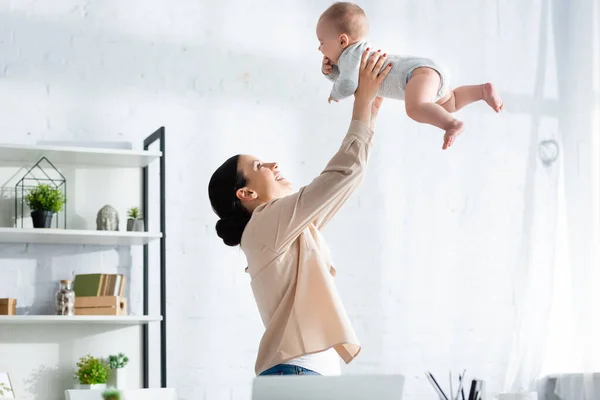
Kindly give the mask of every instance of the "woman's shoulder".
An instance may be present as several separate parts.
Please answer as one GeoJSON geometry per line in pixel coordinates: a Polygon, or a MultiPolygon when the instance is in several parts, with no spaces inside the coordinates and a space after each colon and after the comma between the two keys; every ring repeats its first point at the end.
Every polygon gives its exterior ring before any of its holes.
{"type": "Polygon", "coordinates": [[[277,211],[283,199],[274,199],[270,201],[260,205],[253,211],[249,224],[252,223],[255,225],[261,225],[278,224],[280,219],[280,215],[277,211]]]}
{"type": "Polygon", "coordinates": [[[241,247],[244,252],[253,248],[258,244],[265,241],[267,235],[265,234],[268,229],[277,222],[277,218],[273,214],[271,208],[267,207],[270,203],[266,203],[259,206],[254,210],[243,232],[241,240],[241,247]]]}
{"type": "Polygon", "coordinates": [[[247,255],[252,252],[257,250],[262,252],[268,249],[275,253],[274,244],[274,234],[276,236],[280,224],[282,219],[281,212],[279,205],[281,199],[276,199],[259,206],[254,210],[244,230],[241,241],[241,248],[247,255]]]}

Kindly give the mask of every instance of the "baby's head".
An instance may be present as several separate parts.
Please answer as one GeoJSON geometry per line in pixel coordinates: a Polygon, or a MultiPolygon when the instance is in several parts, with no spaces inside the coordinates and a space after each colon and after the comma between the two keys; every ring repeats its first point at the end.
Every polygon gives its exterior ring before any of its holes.
{"type": "Polygon", "coordinates": [[[337,63],[341,54],[346,47],[363,39],[368,34],[368,23],[366,15],[362,8],[353,3],[347,2],[336,2],[323,12],[317,23],[316,32],[320,45],[318,50],[333,63],[337,63]]]}

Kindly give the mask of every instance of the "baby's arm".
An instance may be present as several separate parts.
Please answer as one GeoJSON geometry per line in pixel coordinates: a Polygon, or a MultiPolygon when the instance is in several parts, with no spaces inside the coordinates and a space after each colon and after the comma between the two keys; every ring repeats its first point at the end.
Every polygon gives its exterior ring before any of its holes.
{"type": "Polygon", "coordinates": [[[354,53],[347,53],[342,55],[338,63],[338,75],[333,86],[330,96],[330,100],[338,101],[353,95],[358,86],[358,79],[361,59],[360,56],[354,53]]]}
{"type": "Polygon", "coordinates": [[[335,82],[339,76],[340,72],[338,66],[336,65],[332,65],[332,72],[329,74],[327,74],[323,73],[326,78],[332,82],[335,82]]]}

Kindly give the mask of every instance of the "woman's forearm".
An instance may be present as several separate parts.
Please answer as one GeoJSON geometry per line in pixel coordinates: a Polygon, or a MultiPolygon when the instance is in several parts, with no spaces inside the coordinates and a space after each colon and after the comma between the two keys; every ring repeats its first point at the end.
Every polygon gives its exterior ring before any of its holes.
{"type": "Polygon", "coordinates": [[[369,126],[371,125],[371,101],[361,98],[355,98],[352,115],[352,119],[360,121],[364,123],[369,126]]]}
{"type": "Polygon", "coordinates": [[[370,118],[369,127],[372,131],[375,131],[376,121],[377,117],[376,114],[374,114],[372,113],[370,118]]]}

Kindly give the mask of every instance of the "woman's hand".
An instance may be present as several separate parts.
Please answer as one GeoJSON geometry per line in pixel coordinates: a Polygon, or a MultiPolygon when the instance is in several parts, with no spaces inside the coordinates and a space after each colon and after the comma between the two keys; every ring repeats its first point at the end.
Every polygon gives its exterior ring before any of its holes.
{"type": "Polygon", "coordinates": [[[381,55],[380,51],[376,52],[369,56],[369,49],[366,49],[362,56],[359,74],[359,80],[358,87],[354,94],[355,98],[353,114],[353,119],[362,121],[370,125],[371,121],[371,114],[374,112],[375,117],[381,105],[382,100],[377,100],[376,104],[373,103],[381,84],[391,69],[391,63],[384,68],[383,67],[386,60],[386,54],[381,55]]]}

